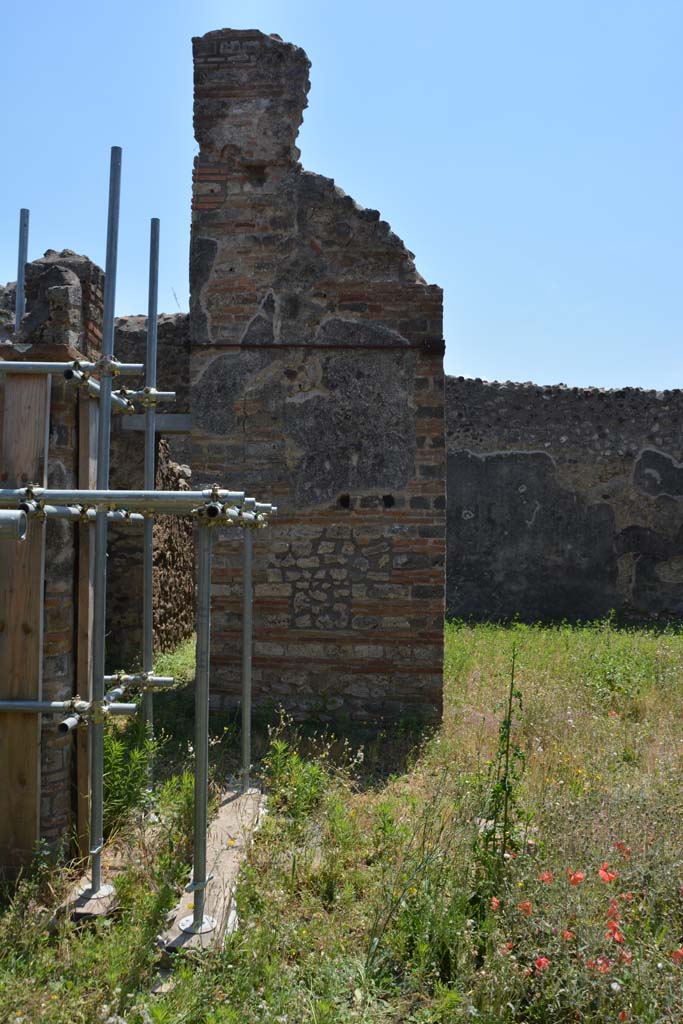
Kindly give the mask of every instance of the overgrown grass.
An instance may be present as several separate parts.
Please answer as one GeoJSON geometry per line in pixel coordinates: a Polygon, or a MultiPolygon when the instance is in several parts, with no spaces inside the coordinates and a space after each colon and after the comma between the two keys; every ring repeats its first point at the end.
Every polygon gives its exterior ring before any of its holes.
{"type": "Polygon", "coordinates": [[[195,667],[196,637],[193,635],[172,652],[158,654],[155,660],[155,673],[160,676],[173,676],[177,682],[188,683],[194,680],[195,667]]]}
{"type": "Polygon", "coordinates": [[[156,997],[148,992],[157,954],[152,939],[188,867],[192,778],[168,783],[159,801],[161,824],[132,836],[132,865],[120,876],[121,918],[80,931],[66,921],[50,927],[51,886],[60,878],[45,871],[19,887],[13,907],[0,921],[0,1021],[19,1016],[49,1024],[106,1020],[102,1004],[129,1024],[226,1024],[322,1022],[445,1024],[452,1022],[678,1022],[683,1015],[683,851],[680,840],[683,751],[683,637],[676,631],[623,630],[610,621],[584,627],[447,626],[444,726],[417,749],[410,769],[387,778],[379,762],[366,774],[361,755],[320,734],[304,736],[288,721],[273,732],[262,767],[271,809],[250,851],[238,891],[239,929],[221,952],[176,957],[171,991],[156,997]]]}

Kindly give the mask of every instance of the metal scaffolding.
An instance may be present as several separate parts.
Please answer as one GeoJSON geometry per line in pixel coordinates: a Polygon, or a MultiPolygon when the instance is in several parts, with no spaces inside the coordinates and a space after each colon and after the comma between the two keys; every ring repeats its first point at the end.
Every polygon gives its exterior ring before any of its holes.
{"type": "MultiPolygon", "coordinates": [[[[0,360],[0,374],[59,374],[97,400],[98,415],[96,488],[92,489],[51,489],[34,485],[0,490],[0,541],[20,542],[26,538],[32,520],[60,519],[94,526],[94,585],[90,700],[75,697],[68,701],[0,700],[0,712],[59,716],[58,729],[65,733],[86,725],[90,736],[90,884],[82,895],[94,900],[110,895],[112,887],[102,882],[103,821],[104,725],[108,716],[138,713],[140,705],[123,701],[135,689],[142,692],[142,707],[149,736],[153,736],[153,692],[174,684],[174,678],[155,676],[153,668],[153,522],[156,515],[190,516],[197,522],[197,619],[193,878],[188,889],[194,893],[194,913],[180,923],[183,930],[197,935],[214,929],[215,921],[204,913],[207,878],[206,849],[207,826],[211,615],[211,579],[213,536],[215,528],[241,527],[244,540],[243,583],[242,724],[241,783],[243,791],[249,787],[251,766],[251,711],[253,572],[252,530],[266,526],[277,509],[274,505],[217,485],[200,491],[159,491],[155,489],[155,418],[157,401],[174,400],[174,392],[157,392],[157,307],[159,251],[159,220],[151,220],[146,360],[144,364],[121,364],[114,357],[114,321],[122,151],[113,146],[111,156],[101,359],[63,363],[0,360]],[[143,525],[143,617],[142,672],[105,675],[107,529],[111,521],[143,525]],[[109,486],[111,411],[133,412],[141,405],[145,409],[144,490],[111,490],[109,486]],[[145,374],[145,388],[113,390],[113,379],[120,375],[145,374]]],[[[29,210],[21,210],[16,310],[17,331],[25,310],[24,283],[27,255],[29,210]]]]}

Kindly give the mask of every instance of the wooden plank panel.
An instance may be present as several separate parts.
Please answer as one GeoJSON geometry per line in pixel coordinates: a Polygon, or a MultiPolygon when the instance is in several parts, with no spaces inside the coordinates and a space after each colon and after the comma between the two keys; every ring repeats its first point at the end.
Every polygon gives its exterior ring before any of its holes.
{"type": "MultiPolygon", "coordinates": [[[[35,521],[30,524],[27,539],[22,542],[3,542],[0,548],[0,699],[40,699],[42,692],[42,656],[45,525],[35,521]]],[[[11,713],[0,715],[0,810],[0,866],[10,875],[31,859],[39,836],[40,808],[40,715],[11,713]]],[[[6,375],[0,478],[4,487],[21,486],[30,482],[42,484],[45,480],[50,381],[45,375],[6,375]]]]}
{"type": "MultiPolygon", "coordinates": [[[[94,586],[94,525],[82,523],[78,525],[78,567],[76,677],[76,691],[83,699],[90,699],[91,676],[93,600],[94,586]]],[[[76,729],[76,796],[77,842],[80,855],[87,858],[89,846],[89,819],[90,763],[89,730],[86,725],[76,729]]],[[[79,400],[78,457],[78,487],[83,489],[96,487],[97,423],[97,403],[81,393],[79,400]]]]}

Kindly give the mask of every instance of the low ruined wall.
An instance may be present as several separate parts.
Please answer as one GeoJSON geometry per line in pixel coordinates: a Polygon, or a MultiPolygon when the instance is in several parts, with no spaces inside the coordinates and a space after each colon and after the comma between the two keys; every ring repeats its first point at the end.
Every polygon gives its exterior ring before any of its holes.
{"type": "Polygon", "coordinates": [[[451,616],[484,619],[574,619],[601,616],[614,609],[627,615],[650,618],[682,615],[683,606],[683,392],[585,389],[488,382],[447,377],[448,512],[447,517],[447,609],[451,616]]]}

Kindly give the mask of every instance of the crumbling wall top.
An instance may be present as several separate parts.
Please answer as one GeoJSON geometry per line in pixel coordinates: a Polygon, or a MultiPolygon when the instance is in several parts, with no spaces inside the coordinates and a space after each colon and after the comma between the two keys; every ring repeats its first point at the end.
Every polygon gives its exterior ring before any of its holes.
{"type": "Polygon", "coordinates": [[[204,153],[212,153],[223,162],[250,165],[258,173],[258,164],[297,164],[300,154],[295,142],[307,102],[310,63],[302,48],[284,42],[278,35],[267,35],[259,31],[222,29],[193,39],[195,90],[194,123],[195,136],[204,153]]]}
{"type": "Polygon", "coordinates": [[[376,210],[362,208],[329,179],[302,169],[295,143],[309,88],[309,61],[303,49],[261,32],[224,29],[193,40],[195,67],[195,134],[201,150],[195,162],[191,259],[191,331],[193,344],[258,346],[281,345],[388,347],[442,345],[441,289],[427,285],[415,268],[414,257],[376,210]]]}

